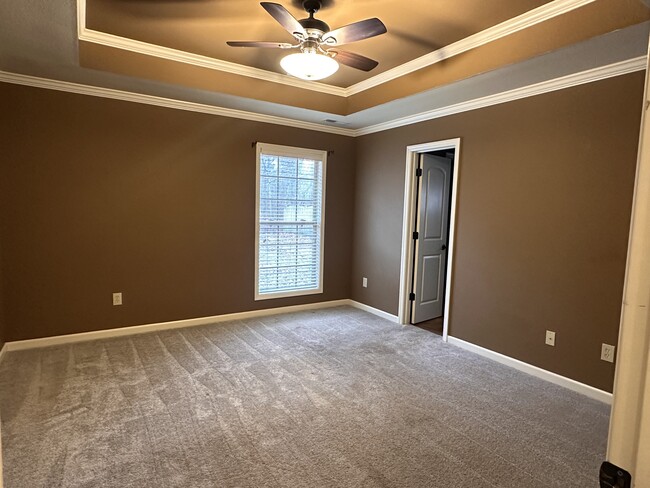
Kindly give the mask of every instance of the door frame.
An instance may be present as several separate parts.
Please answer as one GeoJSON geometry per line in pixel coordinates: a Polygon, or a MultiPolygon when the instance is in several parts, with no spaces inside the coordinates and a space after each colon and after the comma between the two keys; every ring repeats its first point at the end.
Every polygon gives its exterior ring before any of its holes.
{"type": "Polygon", "coordinates": [[[650,487],[650,466],[647,462],[650,451],[650,221],[650,120],[648,110],[650,103],[650,56],[646,56],[646,74],[636,171],[634,196],[633,200],[619,334],[612,404],[607,451],[607,460],[631,472],[634,486],[650,487]]]}
{"type": "Polygon", "coordinates": [[[461,138],[450,139],[407,146],[406,154],[404,204],[400,274],[398,320],[400,324],[404,325],[408,324],[410,305],[409,295],[413,268],[413,257],[414,253],[412,236],[415,225],[415,215],[417,211],[416,200],[417,190],[415,173],[419,162],[419,154],[448,149],[455,149],[452,170],[451,205],[449,219],[449,236],[445,285],[443,324],[443,340],[447,342],[452,285],[452,269],[455,246],[455,230],[458,178],[460,162],[460,152],[461,138]]]}

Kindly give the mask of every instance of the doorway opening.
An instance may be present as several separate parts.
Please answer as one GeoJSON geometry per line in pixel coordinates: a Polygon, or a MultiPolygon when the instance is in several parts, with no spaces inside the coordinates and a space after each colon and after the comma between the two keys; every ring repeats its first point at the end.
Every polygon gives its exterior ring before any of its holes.
{"type": "Polygon", "coordinates": [[[455,221],[460,142],[460,138],[415,145],[407,147],[401,265],[399,312],[398,317],[401,324],[425,324],[424,328],[434,330],[442,325],[442,338],[447,341],[452,282],[452,271],[455,235],[455,221]]]}

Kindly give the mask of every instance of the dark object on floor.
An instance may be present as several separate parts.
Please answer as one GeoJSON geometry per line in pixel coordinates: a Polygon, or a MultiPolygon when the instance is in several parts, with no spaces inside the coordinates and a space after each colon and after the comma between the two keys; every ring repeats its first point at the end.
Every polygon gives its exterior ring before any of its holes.
{"type": "Polygon", "coordinates": [[[602,463],[600,470],[600,488],[632,488],[632,483],[630,473],[615,465],[606,461],[602,463]]]}

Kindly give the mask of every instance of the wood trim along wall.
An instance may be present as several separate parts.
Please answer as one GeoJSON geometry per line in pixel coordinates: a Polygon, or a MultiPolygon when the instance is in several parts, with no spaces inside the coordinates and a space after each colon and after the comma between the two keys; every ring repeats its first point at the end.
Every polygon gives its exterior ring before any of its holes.
{"type": "Polygon", "coordinates": [[[348,305],[352,305],[351,300],[342,299],[325,302],[321,302],[249,311],[188,319],[130,326],[86,332],[7,342],[2,350],[7,352],[39,348],[86,341],[134,335],[174,329],[198,326],[222,322],[248,319],[256,317],[335,307],[348,305]]]}
{"type": "Polygon", "coordinates": [[[272,308],[188,319],[158,323],[145,324],[95,331],[7,342],[0,353],[0,362],[7,352],[40,348],[72,343],[134,335],[174,329],[198,326],[223,322],[248,319],[257,317],[344,306],[351,306],[373,314],[392,322],[397,322],[397,317],[377,309],[350,299],[338,300],[272,308]]]}
{"type": "Polygon", "coordinates": [[[353,130],[347,129],[282,117],[191,102],[107,88],[37,77],[15,73],[0,71],[0,82],[3,82],[34,87],[105,98],[120,100],[181,110],[266,123],[349,136],[354,136],[353,130]]]}
{"type": "Polygon", "coordinates": [[[630,73],[645,70],[646,55],[627,60],[503,92],[424,112],[382,123],[355,129],[349,129],[284,117],[274,116],[198,103],[94,86],[13,73],[0,70],[0,82],[22,85],[152,105],[181,110],[262,122],[353,137],[357,137],[447,116],[568,88],[630,73]]]}
{"type": "Polygon", "coordinates": [[[448,342],[453,345],[457,346],[523,372],[582,394],[586,396],[604,403],[611,404],[613,396],[611,393],[596,388],[527,363],[476,345],[449,335],[448,342]]]}
{"type": "Polygon", "coordinates": [[[434,119],[478,109],[512,101],[568,88],[634,72],[645,70],[646,55],[639,57],[576,73],[487,96],[397,119],[387,122],[361,128],[355,131],[355,136],[361,136],[434,119]]]}
{"type": "Polygon", "coordinates": [[[368,305],[362,303],[354,300],[349,300],[351,306],[368,312],[390,321],[395,323],[399,323],[398,317],[394,315],[384,311],[368,305]]]}
{"type": "MultiPolygon", "coordinates": [[[[7,342],[0,353],[0,363],[6,352],[17,351],[102,339],[120,337],[195,326],[287,313],[344,306],[351,306],[395,323],[399,322],[398,318],[394,315],[356,301],[347,299],[275,308],[183,320],[126,327],[97,331],[18,341],[7,342]]],[[[450,336],[449,343],[496,361],[508,366],[606,403],[611,403],[612,398],[611,394],[584,384],[467,342],[450,336]]]]}

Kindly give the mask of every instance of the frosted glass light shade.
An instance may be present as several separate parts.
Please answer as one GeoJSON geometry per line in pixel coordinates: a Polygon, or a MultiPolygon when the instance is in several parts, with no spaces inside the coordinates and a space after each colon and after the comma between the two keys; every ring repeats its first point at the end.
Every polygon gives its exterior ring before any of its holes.
{"type": "Polygon", "coordinates": [[[283,58],[280,63],[283,69],[290,75],[306,80],[320,80],[332,75],[338,70],[339,64],[332,58],[323,54],[302,52],[288,55],[283,58]]]}

